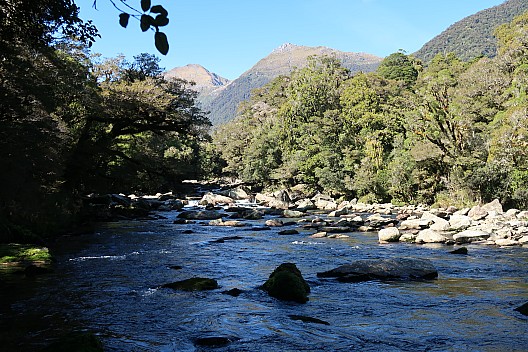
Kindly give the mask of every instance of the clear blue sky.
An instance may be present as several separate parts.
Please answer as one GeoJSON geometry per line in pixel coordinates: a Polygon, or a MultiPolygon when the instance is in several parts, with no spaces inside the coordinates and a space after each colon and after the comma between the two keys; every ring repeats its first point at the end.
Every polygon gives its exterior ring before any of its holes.
{"type": "MultiPolygon", "coordinates": [[[[134,55],[145,52],[157,54],[162,60],[160,65],[167,69],[192,63],[200,64],[209,70],[229,79],[234,79],[247,70],[281,44],[286,43],[309,46],[327,46],[341,51],[364,52],[384,57],[400,49],[413,53],[429,40],[460,19],[484,9],[501,4],[504,0],[152,0],[152,5],[161,4],[168,10],[170,22],[165,31],[169,38],[170,50],[167,56],[159,55],[155,49],[152,32],[141,33],[138,22],[131,19],[128,29],[121,28],[118,23],[119,12],[112,7],[109,0],[97,0],[97,11],[92,8],[93,0],[77,0],[83,20],[91,19],[98,28],[102,37],[93,45],[93,51],[100,53],[105,57],[113,57],[122,52],[131,60],[134,55]]],[[[140,0],[128,0],[129,4],[139,8],[140,0]]]]}

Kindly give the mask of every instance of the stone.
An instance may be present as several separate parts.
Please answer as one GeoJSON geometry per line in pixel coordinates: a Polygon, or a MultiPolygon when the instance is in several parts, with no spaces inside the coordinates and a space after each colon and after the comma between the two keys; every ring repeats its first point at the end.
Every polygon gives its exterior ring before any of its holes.
{"type": "Polygon", "coordinates": [[[427,228],[431,223],[431,221],[427,219],[407,219],[409,220],[405,220],[400,223],[399,228],[401,230],[413,230],[411,229],[419,230],[427,228]]]}
{"type": "Polygon", "coordinates": [[[325,325],[329,325],[331,324],[327,322],[316,318],[306,316],[296,315],[289,315],[289,318],[293,320],[296,320],[308,323],[312,323],[325,325]]]}
{"type": "Polygon", "coordinates": [[[235,288],[225,291],[223,291],[222,294],[231,295],[229,296],[237,297],[243,293],[244,293],[244,291],[237,288],[235,288]]]}
{"type": "Polygon", "coordinates": [[[520,210],[511,208],[513,209],[510,209],[504,213],[504,217],[507,219],[516,219],[518,214],[520,213],[520,210]]]}
{"type": "Polygon", "coordinates": [[[317,209],[324,210],[333,210],[337,208],[337,205],[332,197],[322,194],[319,193],[312,198],[312,200],[317,208],[317,209]]]}
{"type": "Polygon", "coordinates": [[[329,217],[340,217],[348,214],[349,212],[350,211],[346,208],[342,208],[335,210],[329,213],[328,216],[329,217]]]}
{"type": "Polygon", "coordinates": [[[178,216],[178,218],[181,218],[191,220],[212,220],[219,219],[227,215],[228,214],[218,212],[214,210],[202,210],[200,211],[185,211],[181,212],[178,216]]]}
{"type": "Polygon", "coordinates": [[[304,216],[304,213],[300,211],[294,210],[289,210],[287,209],[283,211],[283,216],[287,218],[300,218],[304,216]]]}
{"type": "Polygon", "coordinates": [[[422,215],[421,219],[426,220],[432,221],[433,223],[428,227],[432,230],[437,231],[445,231],[449,229],[450,227],[450,223],[446,220],[430,212],[425,211],[422,215]]]}
{"type": "Polygon", "coordinates": [[[209,225],[212,226],[217,226],[236,227],[241,227],[245,226],[245,224],[239,221],[235,220],[230,220],[224,221],[220,218],[221,219],[217,219],[209,221],[209,225]]]}
{"type": "Polygon", "coordinates": [[[292,301],[300,303],[306,303],[308,300],[308,295],[310,292],[310,287],[305,281],[296,265],[292,263],[283,263],[273,271],[269,278],[262,287],[269,295],[278,299],[288,301],[292,301]]]}
{"type": "Polygon", "coordinates": [[[343,265],[329,271],[318,273],[317,277],[327,278],[332,277],[337,279],[342,282],[358,282],[374,280],[423,280],[436,279],[439,273],[429,260],[425,259],[411,258],[393,258],[391,259],[373,259],[359,260],[350,264],[343,265]]]}
{"type": "Polygon", "coordinates": [[[275,219],[268,219],[270,220],[266,220],[265,225],[271,227],[279,227],[284,226],[284,224],[281,220],[275,219]]]}
{"type": "Polygon", "coordinates": [[[499,239],[495,240],[495,244],[498,246],[512,246],[519,245],[519,242],[515,240],[511,239],[503,238],[505,239],[499,239]]]}
{"type": "Polygon", "coordinates": [[[283,230],[277,233],[280,235],[295,235],[300,233],[296,230],[294,229],[286,229],[288,230],[283,230]]]}
{"type": "Polygon", "coordinates": [[[525,245],[523,244],[528,244],[528,236],[524,236],[522,237],[518,240],[519,244],[525,245]]]}
{"type": "Polygon", "coordinates": [[[394,242],[398,242],[401,235],[399,230],[397,229],[399,228],[391,227],[387,227],[389,228],[385,228],[378,231],[378,239],[380,243],[394,242]]]}
{"type": "Polygon", "coordinates": [[[471,209],[469,208],[464,208],[462,209],[461,209],[453,213],[453,215],[466,215],[466,217],[471,209]]]}
{"type": "Polygon", "coordinates": [[[344,234],[332,234],[327,236],[328,238],[337,239],[349,238],[349,236],[344,234]]]}
{"type": "Polygon", "coordinates": [[[501,204],[498,199],[493,200],[493,201],[482,206],[481,209],[488,212],[488,213],[492,212],[496,212],[498,214],[502,214],[503,212],[503,208],[501,204]]]}
{"type": "Polygon", "coordinates": [[[528,211],[521,211],[521,212],[517,214],[517,218],[520,219],[528,219],[528,211]]]}
{"type": "Polygon", "coordinates": [[[226,241],[240,240],[244,238],[240,236],[226,236],[228,237],[224,237],[211,241],[211,243],[224,243],[226,241]]]}
{"type": "Polygon", "coordinates": [[[522,314],[526,316],[528,316],[528,302],[521,306],[514,309],[516,311],[517,311],[522,314]]]}
{"type": "Polygon", "coordinates": [[[467,255],[468,253],[468,249],[465,247],[461,247],[459,248],[449,252],[451,254],[456,254],[467,255]]]}
{"type": "Polygon", "coordinates": [[[472,221],[470,217],[465,215],[454,214],[450,217],[449,221],[450,229],[455,230],[464,230],[471,226],[472,225],[472,221]]]}
{"type": "Polygon", "coordinates": [[[296,209],[300,211],[304,211],[317,209],[317,208],[313,202],[309,199],[303,199],[295,203],[296,205],[296,209]]]}
{"type": "Polygon", "coordinates": [[[328,234],[325,232],[318,232],[310,236],[312,238],[322,238],[327,237],[328,234]]]}
{"type": "Polygon", "coordinates": [[[488,215],[488,211],[484,210],[481,206],[477,205],[476,205],[469,211],[467,215],[473,220],[477,221],[483,219],[488,215]]]}
{"type": "Polygon", "coordinates": [[[205,194],[199,202],[200,205],[204,205],[211,204],[215,206],[218,204],[232,204],[234,203],[234,199],[220,194],[214,194],[210,192],[206,194],[205,194]]]}
{"type": "Polygon", "coordinates": [[[241,186],[235,188],[222,191],[220,194],[235,200],[242,200],[249,199],[250,197],[250,193],[248,189],[248,188],[241,186]]]}
{"type": "Polygon", "coordinates": [[[453,236],[453,240],[457,243],[461,244],[464,243],[470,243],[472,242],[485,240],[489,238],[490,234],[486,232],[478,230],[465,230],[465,231],[458,233],[453,236]]]}
{"type": "Polygon", "coordinates": [[[217,347],[218,347],[227,345],[232,342],[232,339],[228,337],[216,336],[212,336],[214,337],[208,337],[196,338],[194,342],[195,346],[217,347]]]}
{"type": "Polygon", "coordinates": [[[436,231],[429,229],[424,229],[418,233],[418,235],[415,240],[416,243],[444,243],[449,239],[436,231]]]}
{"type": "Polygon", "coordinates": [[[161,288],[170,288],[175,290],[190,291],[198,291],[213,290],[219,288],[217,281],[209,278],[204,278],[197,277],[162,285],[161,288]]]}
{"type": "Polygon", "coordinates": [[[409,232],[405,233],[404,233],[400,236],[399,241],[402,242],[414,243],[416,239],[417,235],[417,234],[409,232]]]}

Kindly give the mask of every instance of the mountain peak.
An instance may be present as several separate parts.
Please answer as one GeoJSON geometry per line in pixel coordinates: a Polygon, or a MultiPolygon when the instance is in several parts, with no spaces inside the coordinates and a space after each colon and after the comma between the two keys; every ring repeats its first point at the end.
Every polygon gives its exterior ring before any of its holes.
{"type": "Polygon", "coordinates": [[[229,80],[211,72],[202,66],[198,64],[187,64],[189,65],[174,68],[168,71],[164,74],[166,78],[177,78],[192,82],[196,84],[192,89],[199,91],[208,90],[219,87],[227,85],[230,81],[229,80]]]}
{"type": "Polygon", "coordinates": [[[272,51],[272,53],[278,53],[290,51],[296,48],[299,48],[299,46],[294,44],[288,43],[284,43],[272,51]]]}

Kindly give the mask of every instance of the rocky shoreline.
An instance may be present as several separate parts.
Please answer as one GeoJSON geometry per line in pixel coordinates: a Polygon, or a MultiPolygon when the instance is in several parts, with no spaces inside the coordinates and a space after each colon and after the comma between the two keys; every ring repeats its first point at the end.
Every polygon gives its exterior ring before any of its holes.
{"type": "MultiPolygon", "coordinates": [[[[146,220],[159,218],[162,211],[180,211],[177,222],[185,223],[189,221],[209,221],[208,225],[242,227],[246,226],[245,220],[258,220],[269,214],[276,217],[267,220],[263,229],[293,225],[304,231],[312,231],[311,238],[348,238],[351,232],[368,232],[377,233],[379,243],[403,242],[420,244],[437,243],[448,245],[479,244],[501,246],[528,246],[528,211],[513,209],[505,211],[498,200],[470,208],[458,209],[452,206],[447,208],[432,208],[421,205],[398,206],[391,204],[365,204],[355,200],[339,202],[330,196],[321,194],[309,194],[303,184],[295,187],[271,193],[252,192],[251,187],[239,186],[228,188],[194,188],[194,192],[186,195],[168,193],[142,197],[113,194],[105,195],[92,195],[84,198],[86,212],[89,218],[99,221],[110,221],[124,219],[141,219],[146,220]],[[184,208],[190,201],[199,208],[184,208]],[[280,219],[292,219],[286,221],[280,219]]],[[[281,235],[290,235],[299,233],[296,229],[280,230],[281,235]]]]}

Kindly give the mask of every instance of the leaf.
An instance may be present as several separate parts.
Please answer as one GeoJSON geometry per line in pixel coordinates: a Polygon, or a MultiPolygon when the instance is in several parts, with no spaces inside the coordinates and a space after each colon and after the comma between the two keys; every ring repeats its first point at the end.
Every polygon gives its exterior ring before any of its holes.
{"type": "Polygon", "coordinates": [[[150,12],[155,13],[157,13],[161,15],[166,17],[168,16],[168,12],[163,6],[159,5],[154,5],[156,6],[152,6],[152,9],[151,7],[150,12]]]}
{"type": "Polygon", "coordinates": [[[154,22],[154,25],[160,27],[165,26],[169,23],[169,19],[167,17],[162,15],[157,15],[154,22]]]}
{"type": "Polygon", "coordinates": [[[150,9],[151,5],[151,1],[149,0],[141,0],[141,7],[144,12],[148,11],[150,9]]]}
{"type": "Polygon", "coordinates": [[[140,27],[143,32],[147,31],[150,27],[151,25],[155,23],[155,21],[153,17],[149,15],[142,15],[140,21],[140,27]]]}
{"type": "Polygon", "coordinates": [[[165,33],[157,31],[155,34],[155,45],[158,50],[161,54],[165,55],[167,54],[169,50],[169,46],[168,42],[167,37],[165,33]]]}
{"type": "Polygon", "coordinates": [[[119,24],[124,28],[126,28],[128,24],[130,16],[128,13],[121,13],[119,16],[119,24]]]}

